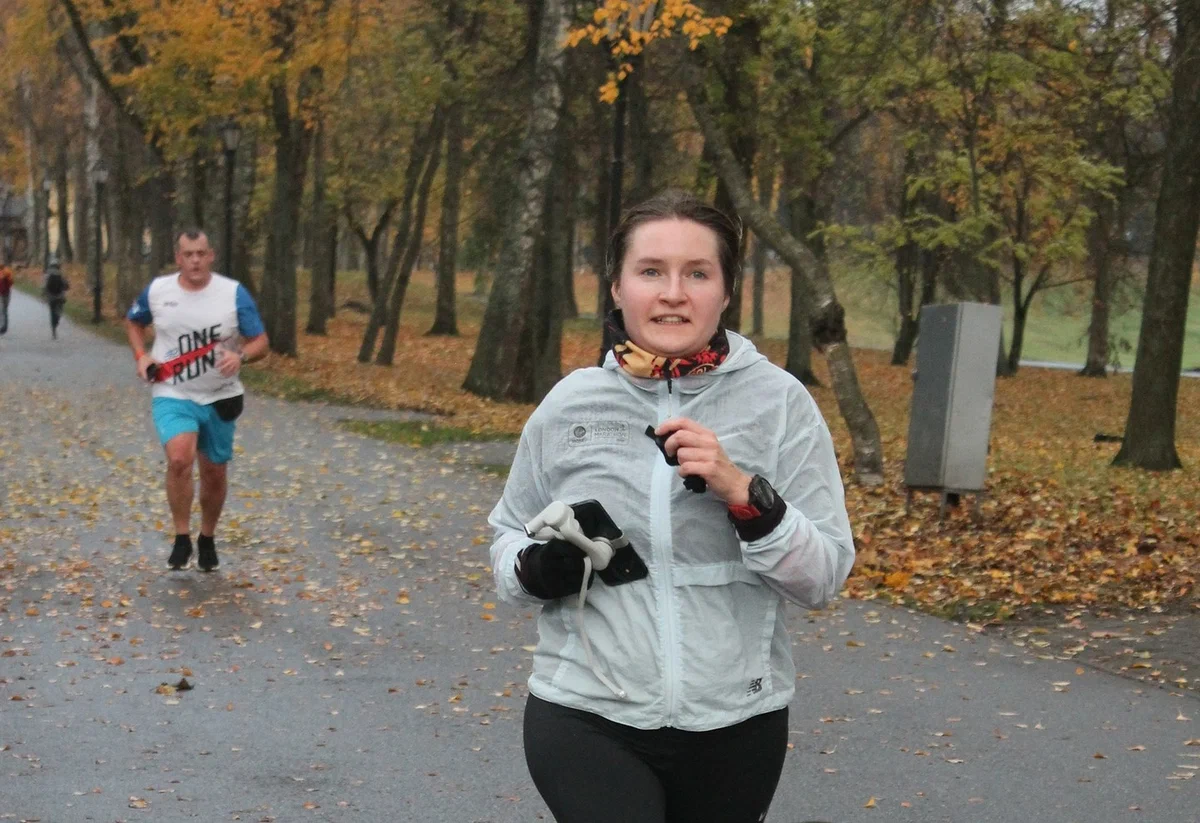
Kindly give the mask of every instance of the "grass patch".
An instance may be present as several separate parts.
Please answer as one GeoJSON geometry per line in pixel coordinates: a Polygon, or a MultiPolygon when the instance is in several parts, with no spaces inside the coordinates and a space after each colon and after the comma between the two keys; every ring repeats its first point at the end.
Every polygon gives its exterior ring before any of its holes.
{"type": "Polygon", "coordinates": [[[914,607],[922,609],[927,612],[939,617],[960,622],[988,623],[993,622],[1002,622],[1012,617],[1014,612],[1011,606],[994,600],[972,601],[958,600],[935,606],[927,604],[913,603],[914,607]]]}
{"type": "MultiPolygon", "coordinates": [[[[469,429],[417,421],[365,421],[343,420],[340,425],[350,431],[385,441],[399,443],[411,446],[423,447],[456,442],[491,441],[514,442],[516,437],[477,432],[469,429]]],[[[480,465],[487,472],[499,467],[480,465]]],[[[503,470],[506,475],[509,468],[504,465],[503,470]]]]}
{"type": "Polygon", "coordinates": [[[481,463],[476,465],[479,469],[485,473],[499,477],[501,479],[507,479],[511,466],[508,464],[495,464],[481,463]]]}
{"type": "Polygon", "coordinates": [[[244,385],[254,391],[291,402],[323,402],[332,404],[369,407],[373,404],[341,394],[334,390],[319,386],[296,376],[277,373],[267,369],[250,366],[242,369],[240,376],[244,385]]]}

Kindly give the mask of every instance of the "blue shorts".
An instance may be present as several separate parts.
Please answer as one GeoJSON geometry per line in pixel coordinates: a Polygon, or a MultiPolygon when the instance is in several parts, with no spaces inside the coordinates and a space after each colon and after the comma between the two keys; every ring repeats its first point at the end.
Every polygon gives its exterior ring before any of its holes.
{"type": "Polygon", "coordinates": [[[165,446],[169,440],[183,433],[198,433],[197,448],[213,464],[225,464],[233,457],[233,446],[236,421],[225,421],[220,418],[213,406],[200,404],[190,400],[158,397],[153,399],[152,406],[153,419],[161,443],[165,446]]]}

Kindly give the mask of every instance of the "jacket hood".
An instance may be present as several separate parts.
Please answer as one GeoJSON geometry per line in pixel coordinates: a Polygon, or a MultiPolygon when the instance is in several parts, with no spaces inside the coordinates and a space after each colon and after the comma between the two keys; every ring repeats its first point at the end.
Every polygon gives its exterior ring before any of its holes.
{"type": "MultiPolygon", "coordinates": [[[[730,346],[730,353],[720,365],[712,371],[697,375],[689,375],[673,379],[672,384],[682,392],[692,394],[702,392],[716,382],[722,376],[745,369],[761,361],[767,360],[766,356],[759,351],[751,340],[731,330],[725,330],[730,346]]],[[[631,375],[619,367],[614,353],[610,350],[605,357],[603,368],[607,370],[613,370],[632,385],[646,391],[656,391],[658,386],[663,382],[663,378],[648,378],[631,375]]]]}

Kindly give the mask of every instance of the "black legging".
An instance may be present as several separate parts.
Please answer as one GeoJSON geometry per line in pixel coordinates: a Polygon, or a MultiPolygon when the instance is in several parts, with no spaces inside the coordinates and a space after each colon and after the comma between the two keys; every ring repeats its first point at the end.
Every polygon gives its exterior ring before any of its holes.
{"type": "Polygon", "coordinates": [[[618,724],[599,716],[549,703],[530,695],[524,718],[524,742],[527,764],[536,787],[558,823],[760,823],[764,821],[781,773],[787,745],[787,708],[760,715],[733,726],[708,732],[689,732],[671,728],[640,730],[618,724]]]}
{"type": "Polygon", "coordinates": [[[51,297],[49,300],[50,318],[52,333],[56,333],[63,312],[63,308],[65,304],[65,298],[61,298],[51,297]]]}

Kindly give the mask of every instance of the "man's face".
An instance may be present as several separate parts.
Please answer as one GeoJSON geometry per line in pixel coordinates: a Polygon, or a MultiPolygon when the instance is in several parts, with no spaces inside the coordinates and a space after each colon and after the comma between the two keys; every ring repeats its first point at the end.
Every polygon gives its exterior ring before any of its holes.
{"type": "Polygon", "coordinates": [[[195,240],[184,235],[179,238],[176,251],[176,261],[182,277],[188,285],[202,286],[207,284],[215,256],[206,235],[200,234],[195,240]]]}

